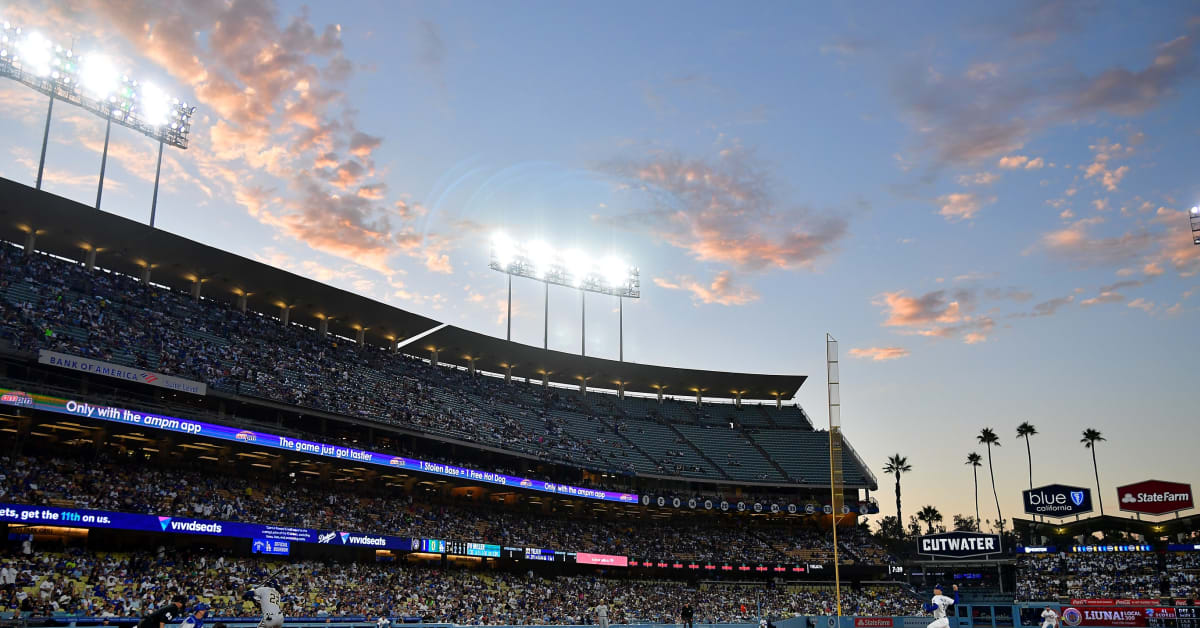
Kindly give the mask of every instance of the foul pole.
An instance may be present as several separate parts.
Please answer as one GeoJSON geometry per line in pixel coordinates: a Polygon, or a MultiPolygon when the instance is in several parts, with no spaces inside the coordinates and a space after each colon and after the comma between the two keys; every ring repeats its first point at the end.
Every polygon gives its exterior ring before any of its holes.
{"type": "Polygon", "coordinates": [[[840,411],[839,369],[837,341],[827,332],[826,339],[827,367],[827,392],[829,419],[829,448],[831,495],[831,522],[833,545],[837,617],[842,617],[840,584],[839,551],[837,537],[837,523],[843,507],[842,487],[843,483],[843,471],[841,462],[842,446],[840,411]]]}

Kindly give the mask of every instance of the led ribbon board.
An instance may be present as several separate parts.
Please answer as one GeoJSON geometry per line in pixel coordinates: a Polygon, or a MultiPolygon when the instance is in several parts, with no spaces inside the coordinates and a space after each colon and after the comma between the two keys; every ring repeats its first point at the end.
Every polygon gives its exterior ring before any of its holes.
{"type": "Polygon", "coordinates": [[[0,388],[0,404],[62,414],[74,417],[133,426],[282,450],[396,469],[402,469],[468,481],[519,488],[578,498],[637,504],[639,495],[573,486],[460,467],[353,448],[333,445],[197,421],[140,412],[0,388]]]}

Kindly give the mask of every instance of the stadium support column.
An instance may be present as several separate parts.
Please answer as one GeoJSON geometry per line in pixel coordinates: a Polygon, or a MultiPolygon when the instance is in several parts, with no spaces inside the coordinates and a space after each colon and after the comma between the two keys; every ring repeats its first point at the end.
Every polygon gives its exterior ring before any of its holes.
{"type": "Polygon", "coordinates": [[[361,347],[365,341],[365,328],[359,327],[356,331],[356,344],[361,347]]]}
{"type": "Polygon", "coordinates": [[[42,144],[35,188],[41,191],[42,185],[44,168],[48,139],[48,135],[51,122],[54,98],[53,91],[53,87],[50,94],[42,144]]]}
{"type": "Polygon", "coordinates": [[[95,247],[91,247],[86,251],[85,258],[85,268],[90,271],[95,269],[96,263],[97,250],[95,247]]]}
{"type": "Polygon", "coordinates": [[[548,294],[549,282],[544,283],[544,335],[543,350],[548,349],[548,294]]]}
{"type": "Polygon", "coordinates": [[[741,405],[742,391],[736,391],[735,394],[735,408],[741,409],[741,405]]]}
{"type": "Polygon", "coordinates": [[[467,356],[466,358],[468,362],[468,371],[470,375],[474,376],[476,373],[475,358],[472,356],[467,356]]]}
{"type": "Polygon", "coordinates": [[[543,376],[542,381],[543,388],[548,388],[549,376],[550,372],[543,370],[542,373],[543,376]]]}
{"type": "Polygon", "coordinates": [[[512,365],[507,364],[504,365],[505,373],[505,384],[511,384],[512,376],[512,365]]]}
{"type": "Polygon", "coordinates": [[[438,354],[438,349],[435,347],[431,347],[430,350],[431,356],[430,358],[432,366],[436,367],[439,365],[438,354]]]}
{"type": "Polygon", "coordinates": [[[152,229],[155,225],[157,200],[158,193],[164,142],[160,140],[158,151],[155,179],[153,188],[152,203],[149,225],[152,229]]]}
{"type": "Polygon", "coordinates": [[[31,228],[26,234],[24,249],[24,254],[28,256],[32,255],[35,250],[36,242],[36,229],[31,228]]]}
{"type": "Polygon", "coordinates": [[[141,268],[140,279],[142,283],[147,284],[151,281],[151,267],[148,265],[141,268]]]}
{"type": "Polygon", "coordinates": [[[198,278],[192,282],[191,289],[191,296],[194,301],[199,301],[201,290],[202,280],[198,278]]]}
{"type": "Polygon", "coordinates": [[[512,313],[511,311],[512,293],[511,289],[512,283],[512,273],[506,273],[507,281],[507,315],[506,319],[507,323],[506,336],[506,340],[511,341],[511,317],[512,313]]]}
{"type": "Polygon", "coordinates": [[[695,396],[696,400],[696,404],[697,408],[702,408],[702,390],[698,388],[695,390],[696,394],[695,396]]]}
{"type": "Polygon", "coordinates": [[[242,314],[246,313],[248,296],[244,294],[238,295],[237,304],[239,310],[242,314]]]}
{"type": "Polygon", "coordinates": [[[279,307],[280,307],[280,313],[279,317],[282,325],[286,327],[289,323],[290,317],[290,312],[291,306],[281,303],[279,307]]]}
{"type": "Polygon", "coordinates": [[[103,147],[99,181],[96,200],[95,209],[99,210],[101,206],[101,202],[103,189],[105,172],[106,168],[107,154],[111,130],[111,124],[112,118],[110,105],[109,113],[106,117],[106,127],[105,138],[103,147]]]}
{"type": "Polygon", "coordinates": [[[328,334],[329,317],[321,317],[319,320],[318,329],[318,333],[321,338],[325,338],[328,334]]]}
{"type": "Polygon", "coordinates": [[[618,399],[623,400],[625,399],[624,391],[625,381],[618,381],[618,399]]]}
{"type": "Polygon", "coordinates": [[[618,295],[619,313],[619,361],[623,363],[623,298],[618,295]]]}
{"type": "Polygon", "coordinates": [[[586,291],[580,290],[581,300],[581,356],[586,356],[586,291]]]}

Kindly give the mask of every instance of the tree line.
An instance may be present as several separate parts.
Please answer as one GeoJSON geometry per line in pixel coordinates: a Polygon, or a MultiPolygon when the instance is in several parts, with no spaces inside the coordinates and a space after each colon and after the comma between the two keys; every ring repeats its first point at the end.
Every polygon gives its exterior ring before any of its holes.
{"type": "MultiPolygon", "coordinates": [[[[884,516],[879,523],[881,534],[895,538],[922,535],[921,524],[925,524],[927,533],[946,530],[940,525],[944,520],[943,515],[933,505],[925,505],[912,516],[905,527],[902,513],[901,478],[913,469],[906,456],[897,453],[888,457],[882,470],[895,478],[896,517],[884,516]]],[[[986,447],[987,463],[996,511],[996,520],[987,522],[999,533],[1003,534],[1006,521],[1002,513],[995,481],[992,448],[1001,446],[1000,438],[992,427],[984,427],[976,437],[977,443],[986,447]]],[[[953,517],[954,530],[981,530],[983,521],[980,516],[978,470],[982,466],[983,456],[972,450],[967,455],[965,464],[971,467],[974,485],[975,511],[974,517],[959,515],[953,517]]],[[[1088,428],[1083,430],[1080,442],[1091,454],[1101,517],[1105,514],[1096,455],[1097,444],[1106,440],[1098,429],[1088,428]]],[[[1024,440],[1027,452],[1029,489],[1033,490],[1033,473],[1031,439],[1039,433],[1034,425],[1026,421],[1016,427],[1016,438],[1024,440]]]]}

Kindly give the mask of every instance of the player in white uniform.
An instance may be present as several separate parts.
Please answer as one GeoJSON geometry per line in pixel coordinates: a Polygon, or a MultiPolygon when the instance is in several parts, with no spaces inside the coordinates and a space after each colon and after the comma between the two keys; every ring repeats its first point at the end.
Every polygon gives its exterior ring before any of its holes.
{"type": "Polygon", "coordinates": [[[1057,628],[1058,624],[1058,615],[1051,607],[1047,606],[1041,615],[1043,619],[1042,628],[1057,628]]]}
{"type": "Polygon", "coordinates": [[[946,608],[951,605],[956,604],[958,599],[958,586],[953,584],[953,589],[955,593],[955,597],[951,598],[944,595],[941,585],[936,585],[934,589],[934,594],[930,603],[925,605],[925,610],[933,613],[934,621],[929,624],[927,628],[949,628],[950,623],[946,612],[946,608]]]}
{"type": "Polygon", "coordinates": [[[257,602],[260,606],[263,613],[263,617],[257,628],[281,628],[284,618],[279,605],[281,600],[280,592],[273,585],[274,583],[269,582],[244,593],[244,599],[257,602]]]}

